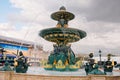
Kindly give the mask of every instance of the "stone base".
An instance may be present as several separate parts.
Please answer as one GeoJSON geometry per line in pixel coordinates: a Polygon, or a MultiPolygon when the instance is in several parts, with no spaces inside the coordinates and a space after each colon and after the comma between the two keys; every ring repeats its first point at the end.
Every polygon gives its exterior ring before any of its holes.
{"type": "Polygon", "coordinates": [[[12,72],[8,71],[4,72],[6,71],[0,71],[0,80],[120,80],[120,76],[110,76],[100,75],[96,75],[82,76],[57,76],[43,75],[36,75],[21,73],[15,73],[11,71],[12,72]]]}

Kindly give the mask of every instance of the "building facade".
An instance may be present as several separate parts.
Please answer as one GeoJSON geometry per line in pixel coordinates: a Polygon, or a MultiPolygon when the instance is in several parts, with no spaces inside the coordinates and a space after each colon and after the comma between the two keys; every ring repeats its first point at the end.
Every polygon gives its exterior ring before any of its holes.
{"type": "MultiPolygon", "coordinates": [[[[43,52],[43,48],[42,45],[37,44],[37,45],[32,42],[22,40],[8,37],[2,36],[0,36],[0,48],[4,48],[5,52],[4,51],[5,55],[8,54],[14,55],[18,55],[19,51],[22,51],[24,55],[24,56],[28,57],[28,61],[33,62],[39,62],[40,60],[47,59],[47,57],[48,53],[44,51],[43,52]]],[[[1,51],[0,53],[1,55],[1,51]]]]}

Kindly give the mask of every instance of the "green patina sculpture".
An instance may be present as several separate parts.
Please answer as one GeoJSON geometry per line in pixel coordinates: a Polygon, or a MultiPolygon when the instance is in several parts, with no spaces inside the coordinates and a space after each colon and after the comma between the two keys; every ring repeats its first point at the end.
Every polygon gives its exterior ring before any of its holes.
{"type": "Polygon", "coordinates": [[[2,68],[0,68],[0,71],[13,71],[13,70],[10,66],[7,60],[2,68]]]}
{"type": "Polygon", "coordinates": [[[44,67],[45,69],[50,70],[60,70],[58,71],[70,70],[75,71],[73,70],[78,70],[77,63],[76,65],[75,55],[71,48],[71,45],[69,43],[75,42],[78,41],[86,36],[86,32],[84,32],[84,31],[72,28],[68,28],[68,21],[69,21],[75,18],[74,14],[71,13],[66,11],[65,7],[62,6],[59,11],[56,12],[51,15],[51,18],[54,20],[58,21],[58,22],[55,28],[50,28],[39,31],[41,32],[38,34],[46,40],[49,41],[56,43],[52,46],[54,47],[54,51],[49,55],[47,64],[44,67]]]}
{"type": "Polygon", "coordinates": [[[95,64],[95,60],[93,58],[94,54],[93,56],[93,53],[90,53],[89,56],[88,63],[86,63],[85,67],[86,75],[89,75],[87,74],[94,70],[93,64],[94,65],[95,64]]]}
{"type": "Polygon", "coordinates": [[[90,72],[88,74],[101,75],[105,75],[105,73],[103,71],[99,70],[99,68],[98,64],[94,64],[94,69],[90,72]]]}
{"type": "Polygon", "coordinates": [[[15,67],[15,71],[18,73],[26,73],[28,69],[28,66],[26,58],[24,57],[22,52],[20,50],[19,55],[16,61],[17,63],[17,65],[15,67]]]}
{"type": "Polygon", "coordinates": [[[107,75],[107,72],[112,73],[113,69],[113,65],[111,60],[110,62],[111,56],[112,55],[108,54],[108,60],[105,62],[104,67],[104,71],[107,75]]]}
{"type": "Polygon", "coordinates": [[[1,59],[3,64],[4,64],[2,68],[0,68],[0,71],[13,71],[13,69],[11,68],[9,63],[6,59],[5,53],[3,53],[7,51],[3,49],[5,48],[0,48],[0,53],[1,51],[2,55],[1,59]],[[3,60],[4,60],[4,61],[3,62],[3,60]]]}
{"type": "Polygon", "coordinates": [[[93,53],[90,53],[89,56],[88,63],[86,63],[85,68],[86,75],[90,74],[97,75],[105,75],[105,73],[103,71],[99,70],[99,66],[96,62],[95,64],[95,60],[93,58],[94,54],[93,56],[93,53]]]}

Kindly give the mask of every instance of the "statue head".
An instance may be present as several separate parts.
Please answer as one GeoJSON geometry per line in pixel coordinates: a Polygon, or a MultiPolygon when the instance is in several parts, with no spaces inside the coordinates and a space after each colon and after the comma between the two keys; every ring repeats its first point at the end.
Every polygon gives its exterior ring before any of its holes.
{"type": "Polygon", "coordinates": [[[93,53],[90,53],[89,56],[91,58],[93,58],[93,53]]]}
{"type": "Polygon", "coordinates": [[[0,52],[7,52],[3,49],[5,48],[0,48],[0,52]]]}
{"type": "Polygon", "coordinates": [[[108,54],[107,57],[108,57],[108,61],[110,61],[112,54],[108,54]]]}
{"type": "Polygon", "coordinates": [[[19,53],[19,56],[22,56],[23,54],[23,52],[21,50],[19,53]]]}
{"type": "Polygon", "coordinates": [[[65,12],[66,8],[63,6],[59,8],[61,9],[59,10],[64,10],[65,12]]]}
{"type": "Polygon", "coordinates": [[[5,63],[5,66],[8,66],[9,64],[9,62],[7,60],[5,63]]]}

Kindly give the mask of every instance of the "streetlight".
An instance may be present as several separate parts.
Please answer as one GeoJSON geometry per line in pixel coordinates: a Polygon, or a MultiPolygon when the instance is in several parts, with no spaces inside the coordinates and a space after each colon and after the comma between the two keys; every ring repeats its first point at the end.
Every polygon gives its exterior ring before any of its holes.
{"type": "Polygon", "coordinates": [[[6,54],[3,53],[7,51],[3,49],[5,48],[0,48],[0,53],[1,51],[2,55],[1,59],[4,60],[6,59],[6,54]]]}
{"type": "Polygon", "coordinates": [[[99,63],[101,67],[101,55],[102,51],[101,50],[97,51],[99,52],[100,62],[99,63]]]}

